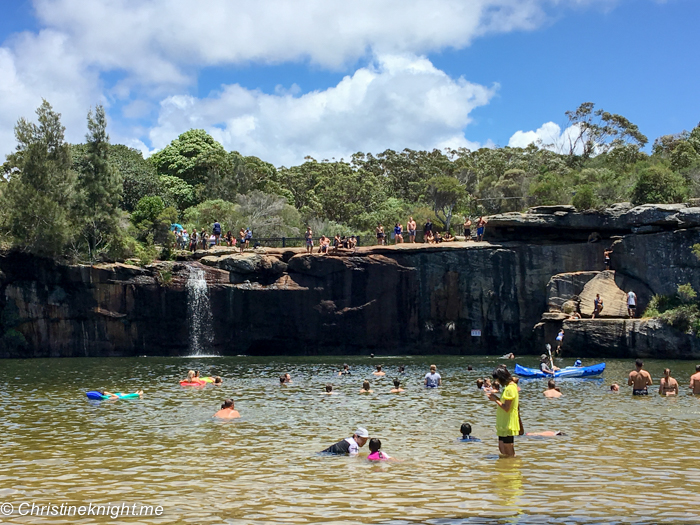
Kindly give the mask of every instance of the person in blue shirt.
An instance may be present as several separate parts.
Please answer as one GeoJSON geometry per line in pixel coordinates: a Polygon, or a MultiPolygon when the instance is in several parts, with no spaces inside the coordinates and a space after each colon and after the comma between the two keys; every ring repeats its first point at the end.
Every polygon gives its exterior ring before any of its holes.
{"type": "Polygon", "coordinates": [[[471,436],[472,426],[468,423],[463,423],[460,429],[462,436],[460,441],[467,442],[481,442],[481,440],[477,438],[471,436]]]}

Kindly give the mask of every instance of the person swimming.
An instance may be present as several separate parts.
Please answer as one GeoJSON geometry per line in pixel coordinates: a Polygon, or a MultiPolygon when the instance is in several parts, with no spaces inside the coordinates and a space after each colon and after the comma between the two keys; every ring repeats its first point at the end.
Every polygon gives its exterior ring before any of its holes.
{"type": "Polygon", "coordinates": [[[469,423],[462,423],[460,430],[462,437],[460,441],[467,442],[481,442],[481,440],[477,438],[471,436],[472,428],[469,423]]]}
{"type": "Polygon", "coordinates": [[[388,461],[392,458],[380,450],[381,448],[381,441],[377,438],[371,438],[369,441],[369,447],[370,453],[367,458],[370,461],[388,461]]]}
{"type": "Polygon", "coordinates": [[[234,405],[234,401],[231,399],[226,399],[221,406],[221,408],[213,417],[224,419],[232,419],[240,417],[240,413],[235,409],[234,405]]]}
{"type": "Polygon", "coordinates": [[[222,384],[222,378],[219,376],[215,376],[213,379],[213,384],[218,385],[222,384]]]}
{"type": "Polygon", "coordinates": [[[401,384],[400,379],[396,378],[393,380],[394,388],[389,392],[393,393],[397,393],[402,392],[405,390],[401,388],[401,384]]]}
{"type": "Polygon", "coordinates": [[[478,390],[482,390],[484,386],[484,381],[482,378],[478,378],[476,381],[476,385],[478,390]]]}
{"type": "Polygon", "coordinates": [[[343,368],[340,372],[339,370],[338,376],[349,375],[351,375],[351,373],[349,369],[349,365],[344,363],[343,368]]]}
{"type": "Polygon", "coordinates": [[[376,367],[376,371],[372,373],[374,374],[372,375],[379,376],[385,376],[385,372],[382,371],[382,365],[377,365],[376,367]]]}
{"type": "Polygon", "coordinates": [[[371,393],[374,391],[370,389],[370,385],[369,381],[365,380],[363,383],[362,390],[361,388],[360,393],[371,393]]]}
{"type": "Polygon", "coordinates": [[[336,393],[334,392],[333,391],[333,385],[329,383],[325,385],[325,394],[329,394],[331,395],[336,393]]]}

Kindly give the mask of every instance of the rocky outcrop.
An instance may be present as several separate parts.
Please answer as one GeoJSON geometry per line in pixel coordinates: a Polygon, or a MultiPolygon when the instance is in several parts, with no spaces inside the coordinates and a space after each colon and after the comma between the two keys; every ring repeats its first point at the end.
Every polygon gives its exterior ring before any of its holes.
{"type": "Polygon", "coordinates": [[[489,239],[498,241],[513,240],[546,241],[573,240],[584,241],[633,234],[641,234],[700,227],[700,208],[683,204],[653,205],[632,206],[628,203],[621,203],[600,211],[592,210],[577,213],[573,206],[542,206],[531,208],[525,213],[513,212],[496,215],[488,218],[487,234],[489,239]]]}
{"type": "Polygon", "coordinates": [[[565,355],[580,357],[597,357],[604,356],[624,358],[637,357],[673,359],[698,359],[700,355],[700,339],[693,335],[681,332],[655,319],[593,319],[595,320],[564,321],[563,326],[565,331],[564,346],[565,355]]]}
{"type": "MultiPolygon", "coordinates": [[[[541,217],[526,225],[516,241],[493,243],[456,242],[439,245],[404,245],[396,247],[370,247],[328,256],[293,249],[252,251],[241,255],[231,250],[202,251],[182,261],[161,263],[144,268],[122,265],[69,266],[19,253],[0,254],[0,356],[173,355],[189,353],[188,279],[203,270],[213,314],[211,349],[222,354],[324,354],[377,352],[390,353],[494,353],[539,351],[543,342],[553,342],[557,328],[571,324],[561,310],[579,305],[584,315],[590,315],[590,295],[599,290],[606,304],[605,312],[621,315],[626,308],[622,294],[632,288],[638,295],[642,310],[653,293],[671,294],[679,283],[690,282],[700,291],[699,263],[691,251],[692,244],[700,243],[700,228],[666,230],[691,223],[695,208],[677,206],[652,208],[623,205],[613,208],[606,221],[597,222],[566,207],[532,209],[526,216],[541,217]],[[627,232],[613,243],[612,272],[603,272],[603,250],[609,243],[586,243],[591,227],[606,234],[627,232]],[[529,242],[528,228],[560,232],[549,242],[546,235],[536,235],[537,242],[529,242]],[[662,228],[656,233],[631,233],[631,223],[662,228]],[[575,226],[576,233],[568,235],[566,228],[575,226]]],[[[639,331],[651,345],[671,337],[672,328],[631,323],[608,333],[576,326],[578,347],[589,346],[604,354],[603,340],[617,346],[623,332],[628,350],[634,351],[639,331]]],[[[505,226],[497,216],[489,221],[491,231],[520,225],[505,226]]],[[[573,344],[567,327],[566,345],[573,344]]],[[[580,323],[606,323],[606,319],[580,323]]]]}

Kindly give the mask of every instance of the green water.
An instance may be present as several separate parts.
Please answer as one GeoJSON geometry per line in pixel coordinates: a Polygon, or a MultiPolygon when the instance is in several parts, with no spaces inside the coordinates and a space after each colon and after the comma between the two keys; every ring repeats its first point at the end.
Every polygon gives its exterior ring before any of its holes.
{"type": "MultiPolygon", "coordinates": [[[[613,380],[624,386],[633,362],[610,359],[603,379],[572,379],[559,381],[564,398],[544,399],[544,380],[521,381],[522,416],[527,431],[563,430],[567,437],[516,440],[517,459],[498,459],[494,407],[474,386],[476,378],[489,373],[501,360],[492,357],[437,357],[347,358],[354,375],[337,377],[344,358],[174,358],[15,360],[0,361],[0,447],[3,468],[0,472],[0,503],[73,504],[162,505],[163,516],[113,519],[105,516],[33,518],[20,516],[0,517],[2,523],[435,523],[699,523],[700,494],[700,400],[686,393],[694,362],[646,362],[656,385],[664,367],[669,366],[682,387],[679,398],[660,398],[655,392],[647,398],[633,398],[625,385],[618,395],[607,390],[613,380]],[[375,464],[366,462],[367,446],[358,458],[320,456],[314,453],[349,435],[360,424],[382,440],[384,451],[402,462],[375,464]],[[181,388],[178,382],[191,367],[225,378],[223,387],[181,388]],[[104,388],[111,391],[145,390],[144,399],[96,402],[87,400],[85,390],[104,388]],[[226,423],[211,418],[225,397],[233,397],[243,418],[226,423]],[[443,388],[424,390],[421,380],[432,362],[443,376],[443,388]],[[468,421],[482,444],[458,443],[460,423],[468,421]],[[388,393],[398,365],[406,365],[403,394],[388,393]],[[384,379],[372,379],[372,365],[382,362],[388,373],[384,379]],[[365,377],[371,380],[374,394],[358,394],[365,377]],[[295,382],[280,387],[278,375],[289,371],[295,382]],[[327,382],[333,383],[338,395],[321,394],[327,382]]],[[[528,367],[538,364],[531,356],[518,362],[528,367]]]]}

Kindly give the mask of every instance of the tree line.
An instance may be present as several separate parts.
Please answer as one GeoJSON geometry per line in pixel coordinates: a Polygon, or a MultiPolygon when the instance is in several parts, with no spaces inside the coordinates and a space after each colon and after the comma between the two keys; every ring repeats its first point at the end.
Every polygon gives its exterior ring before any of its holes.
{"type": "Polygon", "coordinates": [[[306,158],[299,166],[277,167],[258,158],[227,150],[204,130],[191,129],[146,160],[138,150],[109,143],[104,107],[98,106],[87,114],[87,132],[84,144],[67,144],[59,115],[45,100],[37,110],[36,123],[21,117],[15,126],[16,148],[4,161],[0,183],[0,245],[47,256],[66,258],[74,261],[123,260],[134,256],[145,262],[171,256],[170,224],[179,222],[187,228],[210,229],[214,220],[235,234],[241,226],[252,228],[256,237],[300,235],[309,224],[317,235],[372,234],[378,223],[390,228],[412,216],[420,224],[429,218],[443,230],[450,230],[458,217],[523,210],[534,205],[572,204],[579,210],[593,209],[628,200],[636,204],[681,202],[700,196],[700,127],[655,139],[650,153],[643,151],[649,141],[630,120],[586,103],[566,113],[572,131],[564,144],[532,144],[525,148],[507,147],[421,151],[387,151],[377,154],[358,152],[346,160],[306,158]]]}

